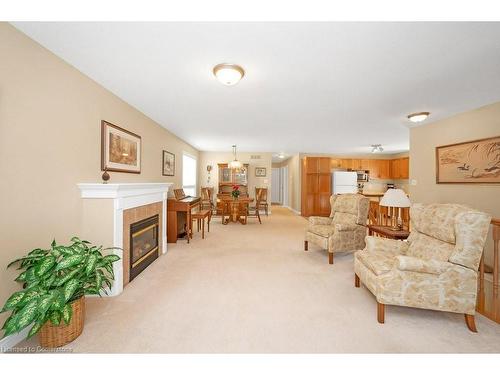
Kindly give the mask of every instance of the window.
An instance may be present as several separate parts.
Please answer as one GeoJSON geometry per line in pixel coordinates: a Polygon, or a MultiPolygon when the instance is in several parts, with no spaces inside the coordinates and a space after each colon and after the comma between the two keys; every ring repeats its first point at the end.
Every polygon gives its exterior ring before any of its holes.
{"type": "Polygon", "coordinates": [[[196,196],[196,191],[197,169],[197,161],[194,157],[187,154],[183,154],[182,167],[182,186],[186,195],[192,196],[196,196]]]}

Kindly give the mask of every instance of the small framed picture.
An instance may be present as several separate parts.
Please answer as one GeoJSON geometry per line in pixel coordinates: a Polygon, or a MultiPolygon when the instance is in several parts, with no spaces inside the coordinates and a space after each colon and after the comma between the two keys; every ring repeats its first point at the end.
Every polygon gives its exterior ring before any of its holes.
{"type": "Polygon", "coordinates": [[[162,167],[162,175],[165,176],[174,176],[175,174],[175,156],[174,154],[167,151],[163,150],[162,167]]]}
{"type": "Polygon", "coordinates": [[[101,170],[141,174],[141,138],[140,136],[103,120],[101,122],[101,170]]]}
{"type": "Polygon", "coordinates": [[[264,167],[256,167],[255,170],[255,176],[258,177],[266,177],[266,168],[264,167]]]}

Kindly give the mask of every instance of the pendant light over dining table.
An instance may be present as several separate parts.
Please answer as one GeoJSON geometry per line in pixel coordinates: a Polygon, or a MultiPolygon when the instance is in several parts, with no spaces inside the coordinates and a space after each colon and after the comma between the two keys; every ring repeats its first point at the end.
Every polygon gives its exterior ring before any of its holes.
{"type": "Polygon", "coordinates": [[[242,164],[241,162],[237,160],[236,153],[236,145],[234,145],[232,146],[233,150],[233,160],[229,163],[229,167],[232,169],[241,169],[243,165],[242,164]]]}

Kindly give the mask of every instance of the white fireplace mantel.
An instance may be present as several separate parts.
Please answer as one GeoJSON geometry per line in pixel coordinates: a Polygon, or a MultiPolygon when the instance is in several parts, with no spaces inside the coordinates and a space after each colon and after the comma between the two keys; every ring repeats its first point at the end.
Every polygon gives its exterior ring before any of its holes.
{"type": "MultiPolygon", "coordinates": [[[[173,183],[110,183],[106,184],[100,183],[78,183],[82,199],[113,199],[113,246],[119,248],[123,248],[123,210],[159,202],[163,202],[162,218],[164,224],[162,226],[162,253],[165,254],[167,250],[166,225],[167,225],[167,204],[168,192],[173,183]]],[[[112,286],[110,295],[115,296],[121,293],[123,289],[123,265],[121,260],[114,263],[114,267],[115,279],[112,286]]],[[[115,253],[122,258],[121,250],[115,250],[115,253]]]]}

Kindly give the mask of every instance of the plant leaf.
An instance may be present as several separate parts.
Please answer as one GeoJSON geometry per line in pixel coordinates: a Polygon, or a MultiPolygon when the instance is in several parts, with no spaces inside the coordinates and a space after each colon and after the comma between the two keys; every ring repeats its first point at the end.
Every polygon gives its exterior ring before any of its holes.
{"type": "Polygon", "coordinates": [[[64,298],[65,302],[69,301],[72,296],[79,286],[80,282],[78,279],[71,279],[65,284],[63,292],[64,294],[64,298]]]}
{"type": "Polygon", "coordinates": [[[109,263],[112,263],[117,261],[121,259],[120,256],[119,256],[115,254],[111,254],[104,257],[103,259],[109,263]]]}
{"type": "Polygon", "coordinates": [[[53,301],[54,297],[52,294],[48,294],[48,295],[41,296],[40,299],[38,306],[38,310],[39,314],[44,315],[45,315],[48,310],[50,307],[53,301]]]}
{"type": "Polygon", "coordinates": [[[61,319],[61,314],[59,311],[55,310],[53,311],[52,311],[49,318],[51,322],[54,326],[56,326],[60,325],[61,319]]]}
{"type": "Polygon", "coordinates": [[[1,313],[15,308],[23,298],[26,293],[25,289],[24,291],[19,291],[12,294],[8,299],[0,312],[1,313]]]}
{"type": "Polygon", "coordinates": [[[53,301],[51,305],[51,309],[54,310],[62,310],[63,307],[65,303],[64,294],[60,289],[56,289],[51,291],[51,295],[53,296],[53,301]]]}
{"type": "Polygon", "coordinates": [[[70,267],[74,266],[80,263],[84,258],[85,257],[81,254],[76,254],[78,255],[72,255],[65,258],[60,262],[56,265],[55,271],[57,271],[70,267]]]}
{"type": "Polygon", "coordinates": [[[32,300],[27,304],[18,312],[19,316],[15,329],[15,332],[18,332],[27,326],[34,321],[37,314],[37,310],[39,298],[37,298],[32,300]]]}
{"type": "Polygon", "coordinates": [[[53,256],[47,256],[41,260],[35,268],[35,275],[39,277],[43,275],[53,267],[56,262],[56,258],[53,256]]]}
{"type": "Polygon", "coordinates": [[[96,266],[97,260],[98,258],[96,254],[91,254],[88,259],[85,271],[88,277],[93,271],[94,271],[96,266]]]}
{"type": "Polygon", "coordinates": [[[55,284],[56,286],[60,286],[64,284],[67,281],[75,276],[81,269],[81,268],[79,265],[77,268],[70,271],[61,278],[57,280],[57,281],[55,284]]]}
{"type": "Polygon", "coordinates": [[[68,325],[71,319],[72,315],[72,308],[70,303],[67,303],[64,307],[62,311],[62,316],[64,321],[66,325],[68,325]]]}

